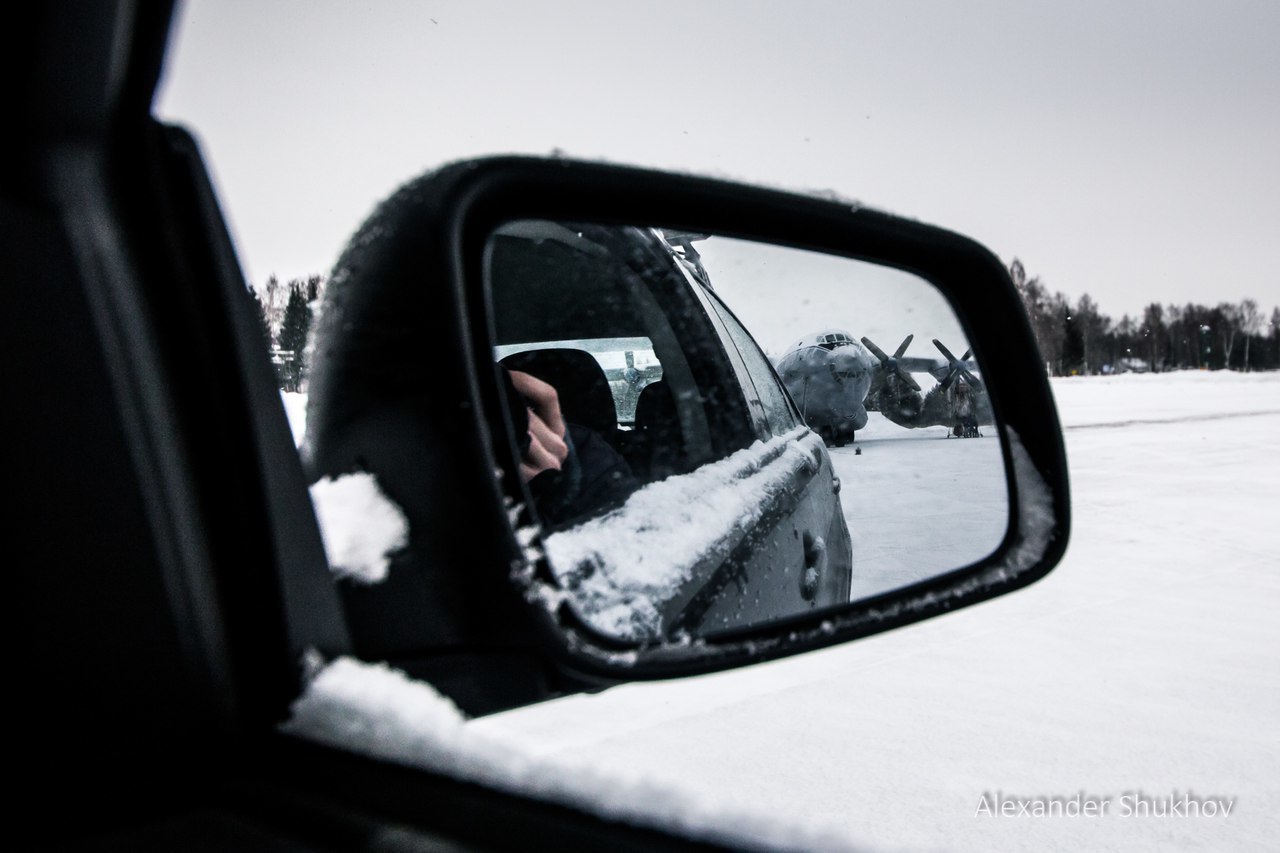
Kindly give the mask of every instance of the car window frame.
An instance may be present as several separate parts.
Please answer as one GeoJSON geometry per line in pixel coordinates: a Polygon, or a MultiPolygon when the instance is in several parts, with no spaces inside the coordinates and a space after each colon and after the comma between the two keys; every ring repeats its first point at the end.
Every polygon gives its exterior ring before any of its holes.
{"type": "Polygon", "coordinates": [[[714,290],[708,289],[707,295],[714,312],[725,328],[728,338],[741,359],[759,399],[765,421],[769,426],[773,436],[787,435],[803,424],[796,408],[771,361],[759,346],[755,338],[714,290]],[[765,398],[773,393],[781,407],[781,411],[777,413],[765,398]],[[753,369],[752,361],[759,363],[760,370],[753,369]],[[775,415],[786,415],[781,420],[775,420],[775,415]]]}

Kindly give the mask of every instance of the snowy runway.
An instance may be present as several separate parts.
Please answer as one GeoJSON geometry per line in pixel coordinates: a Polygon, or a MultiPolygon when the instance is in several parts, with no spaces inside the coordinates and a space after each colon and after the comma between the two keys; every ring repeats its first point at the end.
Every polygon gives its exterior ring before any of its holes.
{"type": "Polygon", "coordinates": [[[853,544],[852,598],[864,598],[926,579],[969,565],[989,555],[1000,544],[1007,530],[1009,514],[1006,480],[996,430],[986,427],[982,439],[949,439],[947,427],[912,429],[897,426],[873,411],[866,430],[860,431],[854,445],[829,450],[836,473],[842,482],[841,501],[853,544]]]}

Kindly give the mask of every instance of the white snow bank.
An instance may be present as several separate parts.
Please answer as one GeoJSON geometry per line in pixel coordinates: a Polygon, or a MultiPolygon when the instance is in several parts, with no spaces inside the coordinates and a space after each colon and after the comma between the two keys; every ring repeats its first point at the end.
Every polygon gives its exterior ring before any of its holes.
{"type": "Polygon", "coordinates": [[[796,483],[799,469],[820,464],[821,440],[805,427],[766,442],[760,442],[688,473],[650,484],[633,493],[621,508],[570,529],[548,536],[543,543],[547,557],[579,615],[595,628],[611,636],[634,640],[659,639],[664,633],[664,620],[674,616],[663,607],[685,591],[700,565],[718,566],[757,524],[779,494],[796,483]]]}
{"type": "Polygon", "coordinates": [[[715,840],[745,849],[852,850],[850,844],[831,833],[810,832],[782,819],[773,819],[726,808],[722,797],[699,797],[645,780],[647,773],[630,774],[539,758],[500,738],[471,728],[454,704],[431,687],[385,665],[339,657],[318,673],[292,708],[291,718],[280,727],[288,734],[378,759],[423,769],[514,793],[560,803],[613,820],[665,829],[689,837],[715,840]]]}
{"type": "Polygon", "coordinates": [[[333,479],[323,479],[311,486],[310,492],[331,569],[339,577],[346,577],[364,583],[375,583],[385,579],[389,568],[387,556],[405,546],[408,540],[408,523],[402,511],[382,494],[372,473],[357,473],[333,479]]]}
{"type": "Polygon", "coordinates": [[[1051,385],[1062,423],[1066,429],[1121,427],[1141,423],[1165,423],[1280,412],[1280,372],[1179,371],[1154,374],[1128,374],[1106,377],[1068,377],[1051,379],[1051,385]]]}

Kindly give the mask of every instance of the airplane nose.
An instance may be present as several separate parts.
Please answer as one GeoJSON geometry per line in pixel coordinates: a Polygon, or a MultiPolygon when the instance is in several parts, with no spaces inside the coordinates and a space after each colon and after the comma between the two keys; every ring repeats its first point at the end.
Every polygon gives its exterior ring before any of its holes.
{"type": "Polygon", "coordinates": [[[851,348],[842,348],[832,353],[830,363],[833,374],[840,380],[855,378],[865,371],[862,361],[851,348]]]}

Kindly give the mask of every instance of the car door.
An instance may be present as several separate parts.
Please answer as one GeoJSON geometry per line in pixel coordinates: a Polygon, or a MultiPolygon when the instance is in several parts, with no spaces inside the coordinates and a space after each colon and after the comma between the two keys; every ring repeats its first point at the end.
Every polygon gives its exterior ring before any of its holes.
{"type": "Polygon", "coordinates": [[[733,434],[739,436],[737,452],[750,457],[749,466],[770,472],[770,483],[761,487],[759,507],[728,549],[716,552],[716,560],[705,560],[697,583],[677,599],[665,628],[669,634],[713,635],[784,618],[848,601],[849,539],[837,495],[838,486],[823,444],[796,417],[794,409],[757,345],[723,304],[661,238],[661,229],[650,231],[654,255],[665,255],[667,262],[657,268],[674,280],[679,277],[688,288],[683,311],[698,315],[718,344],[716,357],[729,365],[732,380],[722,394],[734,404],[724,407],[738,416],[733,434]]]}
{"type": "Polygon", "coordinates": [[[700,288],[709,311],[718,321],[723,339],[740,361],[754,398],[752,409],[758,425],[774,438],[786,441],[813,457],[813,465],[804,465],[794,486],[798,493],[794,508],[788,517],[788,528],[779,532],[784,542],[789,534],[792,542],[800,545],[798,568],[801,597],[813,609],[849,601],[852,566],[851,539],[840,494],[842,485],[835,472],[824,441],[805,426],[776,371],[755,340],[715,292],[700,288]]]}

